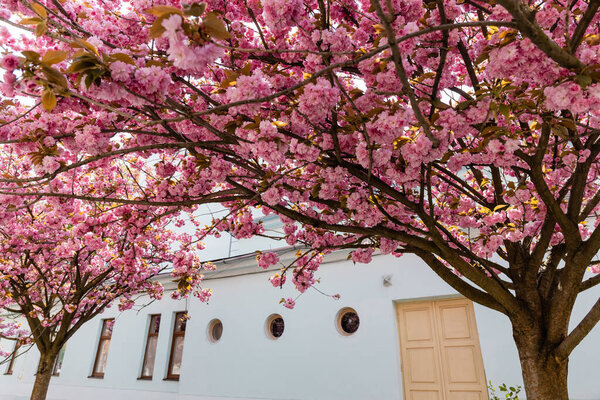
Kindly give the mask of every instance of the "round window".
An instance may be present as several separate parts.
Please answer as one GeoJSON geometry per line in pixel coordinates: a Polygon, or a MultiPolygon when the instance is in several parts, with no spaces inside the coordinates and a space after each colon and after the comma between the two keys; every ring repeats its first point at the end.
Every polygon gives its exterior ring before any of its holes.
{"type": "Polygon", "coordinates": [[[267,321],[267,333],[270,338],[275,339],[281,337],[284,331],[285,324],[283,319],[279,314],[274,314],[269,317],[267,321]]]}
{"type": "Polygon", "coordinates": [[[354,309],[350,308],[344,308],[338,313],[337,322],[338,329],[341,333],[345,335],[349,335],[354,334],[358,330],[360,323],[360,319],[358,315],[354,309]]]}
{"type": "Polygon", "coordinates": [[[215,342],[219,341],[222,335],[223,331],[223,325],[221,321],[217,319],[213,319],[209,324],[208,332],[209,340],[214,343],[215,342]]]}

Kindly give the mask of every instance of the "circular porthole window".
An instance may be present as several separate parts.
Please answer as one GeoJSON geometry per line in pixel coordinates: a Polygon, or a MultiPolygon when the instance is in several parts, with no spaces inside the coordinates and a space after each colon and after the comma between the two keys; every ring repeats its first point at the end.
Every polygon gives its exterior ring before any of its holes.
{"type": "Polygon", "coordinates": [[[360,319],[357,313],[354,309],[350,308],[344,308],[338,313],[337,320],[337,326],[340,333],[344,335],[351,335],[355,333],[358,329],[360,324],[360,319]]]}
{"type": "Polygon", "coordinates": [[[272,314],[267,320],[266,328],[268,336],[272,339],[277,339],[282,336],[285,326],[284,320],[281,316],[277,314],[272,314]]]}
{"type": "Polygon", "coordinates": [[[220,340],[221,337],[223,332],[223,326],[222,322],[218,319],[214,319],[209,323],[208,332],[209,340],[214,343],[220,340]]]}

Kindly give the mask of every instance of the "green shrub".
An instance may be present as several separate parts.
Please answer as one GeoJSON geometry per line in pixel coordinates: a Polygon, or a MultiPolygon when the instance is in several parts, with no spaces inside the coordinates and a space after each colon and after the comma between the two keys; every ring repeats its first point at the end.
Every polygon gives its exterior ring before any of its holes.
{"type": "Polygon", "coordinates": [[[503,384],[499,385],[497,389],[492,385],[491,381],[488,382],[489,400],[520,400],[518,395],[521,391],[521,386],[511,386],[507,387],[507,385],[503,384]],[[496,389],[501,393],[497,394],[496,389]]]}

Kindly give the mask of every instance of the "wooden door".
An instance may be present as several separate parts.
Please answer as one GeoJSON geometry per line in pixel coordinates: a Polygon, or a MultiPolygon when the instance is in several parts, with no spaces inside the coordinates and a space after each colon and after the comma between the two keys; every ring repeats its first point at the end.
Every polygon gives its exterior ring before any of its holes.
{"type": "Polygon", "coordinates": [[[399,303],[397,309],[405,400],[488,400],[486,382],[472,303],[467,298],[423,302],[399,303]]]}

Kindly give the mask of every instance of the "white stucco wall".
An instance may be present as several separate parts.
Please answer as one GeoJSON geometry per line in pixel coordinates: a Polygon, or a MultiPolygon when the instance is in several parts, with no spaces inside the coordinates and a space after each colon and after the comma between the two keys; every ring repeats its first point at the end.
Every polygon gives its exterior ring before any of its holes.
{"type": "MultiPolygon", "coordinates": [[[[216,276],[239,273],[244,275],[207,280],[205,285],[215,292],[208,305],[195,300],[174,301],[167,297],[140,310],[120,313],[115,309],[108,310],[101,317],[86,324],[67,344],[61,376],[53,378],[48,399],[183,400],[265,399],[348,400],[402,400],[399,350],[394,301],[452,296],[456,293],[414,257],[408,255],[401,258],[379,256],[369,265],[354,265],[342,256],[340,260],[323,265],[316,276],[322,278],[318,289],[329,294],[340,293],[341,299],[336,301],[311,289],[300,297],[294,310],[285,309],[279,303],[280,298],[298,295],[290,283],[280,290],[272,287],[267,281],[272,272],[261,272],[251,258],[228,262],[216,276]],[[180,382],[165,381],[174,312],[187,310],[191,316],[187,328],[180,382]],[[153,381],[136,380],[140,373],[147,330],[148,314],[162,314],[153,381]],[[89,379],[97,346],[102,318],[116,318],[104,379],[89,379]],[[343,336],[336,330],[335,316],[342,307],[353,307],[360,316],[360,328],[353,336],[343,336]],[[273,313],[280,313],[285,321],[285,333],[275,342],[265,334],[265,320],[273,313]],[[224,331],[220,342],[210,343],[207,337],[207,325],[214,317],[223,321],[224,331]],[[392,274],[392,286],[384,287],[382,278],[392,274]]],[[[495,383],[521,384],[519,363],[508,321],[500,314],[476,305],[475,310],[487,378],[495,383]]],[[[600,356],[600,328],[596,327],[573,354],[570,366],[570,392],[573,399],[600,400],[600,387],[596,379],[600,356]]],[[[13,376],[0,375],[0,400],[27,399],[33,380],[38,355],[32,351],[16,360],[13,376]]],[[[581,297],[577,305],[574,318],[581,318],[598,296],[597,290],[581,297]]]]}

